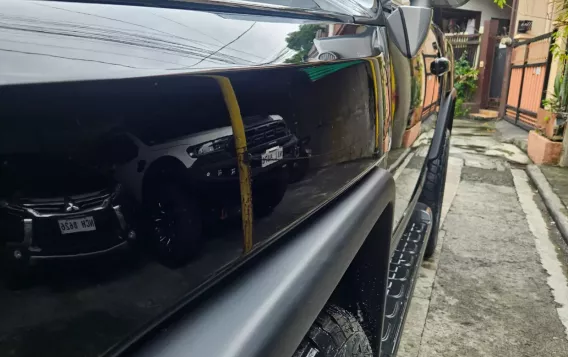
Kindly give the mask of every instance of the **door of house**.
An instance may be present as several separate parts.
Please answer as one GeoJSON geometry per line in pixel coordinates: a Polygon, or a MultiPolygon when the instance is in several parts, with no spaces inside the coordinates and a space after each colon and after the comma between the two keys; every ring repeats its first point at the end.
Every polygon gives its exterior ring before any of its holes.
{"type": "Polygon", "coordinates": [[[550,58],[551,32],[525,41],[514,42],[513,47],[511,74],[507,102],[505,119],[525,129],[529,130],[536,127],[537,113],[545,96],[545,89],[547,88],[550,62],[550,58]]]}
{"type": "Polygon", "coordinates": [[[507,48],[499,48],[499,42],[496,45],[492,66],[490,81],[489,98],[489,106],[493,108],[498,108],[499,106],[501,93],[505,71],[506,63],[506,58],[507,48]]]}

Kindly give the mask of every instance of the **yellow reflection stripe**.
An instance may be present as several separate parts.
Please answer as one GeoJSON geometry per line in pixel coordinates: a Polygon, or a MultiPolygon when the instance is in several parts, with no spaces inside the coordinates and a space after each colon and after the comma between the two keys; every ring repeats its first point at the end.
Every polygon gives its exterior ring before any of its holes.
{"type": "Polygon", "coordinates": [[[378,63],[377,59],[366,59],[369,61],[371,68],[373,80],[374,87],[375,107],[375,151],[378,151],[380,145],[379,140],[380,136],[379,135],[379,108],[378,89],[376,69],[378,63]]]}
{"type": "Polygon", "coordinates": [[[244,127],[238,102],[232,85],[230,81],[227,77],[217,76],[209,76],[217,81],[221,89],[227,109],[228,109],[234,136],[235,142],[239,174],[241,198],[242,224],[244,243],[243,250],[245,254],[251,251],[253,246],[252,233],[253,220],[252,205],[251,179],[250,168],[246,159],[247,151],[247,145],[244,127]]]}

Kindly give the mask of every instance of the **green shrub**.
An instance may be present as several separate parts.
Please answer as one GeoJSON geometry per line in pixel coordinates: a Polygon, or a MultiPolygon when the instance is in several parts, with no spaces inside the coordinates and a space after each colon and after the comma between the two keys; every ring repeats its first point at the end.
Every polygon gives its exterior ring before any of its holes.
{"type": "Polygon", "coordinates": [[[464,102],[463,98],[458,97],[456,101],[455,116],[455,117],[459,118],[463,118],[469,116],[470,111],[469,107],[464,106],[464,102]]]}
{"type": "Polygon", "coordinates": [[[469,109],[464,107],[464,103],[472,100],[477,88],[477,82],[479,71],[470,65],[466,58],[466,51],[455,64],[455,87],[457,91],[456,110],[456,117],[465,117],[469,115],[469,109]]]}

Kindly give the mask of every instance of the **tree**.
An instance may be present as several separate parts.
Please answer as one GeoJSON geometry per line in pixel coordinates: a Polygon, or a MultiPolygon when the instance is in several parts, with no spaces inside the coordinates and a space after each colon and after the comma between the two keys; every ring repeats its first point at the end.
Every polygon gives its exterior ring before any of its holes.
{"type": "Polygon", "coordinates": [[[287,63],[302,63],[305,57],[307,56],[313,45],[313,40],[315,39],[317,31],[322,28],[318,25],[314,25],[309,24],[305,25],[301,25],[298,31],[293,32],[288,35],[286,39],[287,47],[298,52],[294,56],[290,58],[285,61],[287,63]]]}
{"type": "Polygon", "coordinates": [[[495,3],[501,8],[503,8],[506,4],[507,0],[494,0],[495,3]]]}

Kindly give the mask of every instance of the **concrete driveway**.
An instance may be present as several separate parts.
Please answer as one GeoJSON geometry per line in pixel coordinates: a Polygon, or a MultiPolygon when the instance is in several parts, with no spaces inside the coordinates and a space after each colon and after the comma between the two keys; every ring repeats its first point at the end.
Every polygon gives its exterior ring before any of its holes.
{"type": "Polygon", "coordinates": [[[568,286],[566,276],[566,260],[568,249],[558,232],[524,170],[527,159],[517,148],[498,141],[493,124],[458,121],[453,131],[451,156],[444,204],[442,230],[437,252],[434,257],[423,264],[408,316],[398,357],[464,356],[568,356],[568,286]]]}

